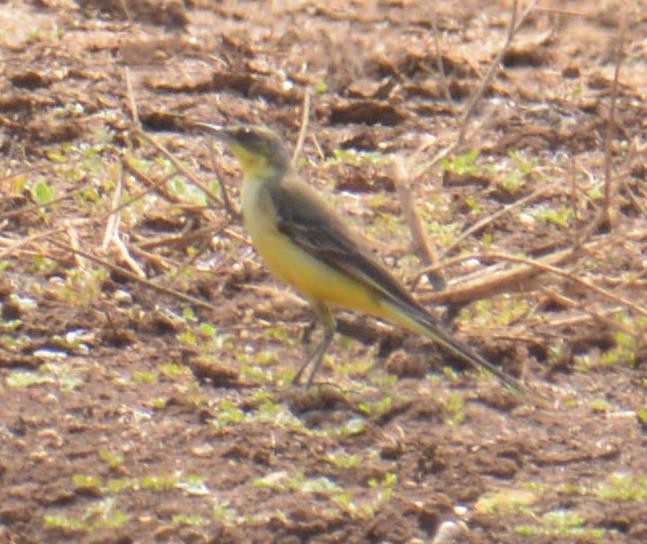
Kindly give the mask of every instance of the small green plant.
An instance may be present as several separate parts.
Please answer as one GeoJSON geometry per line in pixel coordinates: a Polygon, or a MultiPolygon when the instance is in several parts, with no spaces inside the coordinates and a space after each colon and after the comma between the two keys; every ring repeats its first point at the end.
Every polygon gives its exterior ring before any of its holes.
{"type": "Polygon", "coordinates": [[[460,392],[449,393],[444,405],[446,417],[445,416],[445,421],[451,425],[460,425],[465,420],[465,404],[464,397],[460,392]]]}
{"type": "Polygon", "coordinates": [[[217,501],[213,504],[212,511],[212,515],[214,519],[222,523],[226,526],[231,527],[235,526],[240,516],[239,512],[235,508],[231,506],[229,501],[217,501]]]}
{"type": "Polygon", "coordinates": [[[184,378],[192,376],[190,368],[182,364],[173,362],[159,364],[158,368],[163,375],[172,380],[175,380],[179,378],[184,378]]]}
{"type": "Polygon", "coordinates": [[[613,405],[604,399],[600,398],[596,398],[589,401],[589,407],[593,412],[604,413],[611,412],[613,409],[613,405]]]}
{"type": "Polygon", "coordinates": [[[35,384],[54,383],[56,382],[55,378],[50,375],[36,371],[26,370],[18,369],[20,370],[12,370],[7,378],[7,386],[18,388],[25,388],[35,384]]]}
{"type": "Polygon", "coordinates": [[[492,514],[506,512],[527,513],[531,512],[529,507],[539,498],[535,491],[528,489],[506,489],[494,492],[487,492],[479,498],[475,506],[476,511],[492,514]]]}
{"type": "Polygon", "coordinates": [[[468,175],[466,174],[474,175],[479,173],[479,169],[477,162],[480,155],[480,151],[475,149],[463,154],[444,158],[441,162],[441,167],[443,170],[447,170],[459,175],[468,175]]]}
{"type": "Polygon", "coordinates": [[[628,365],[632,367],[636,365],[637,354],[639,347],[639,343],[638,338],[621,331],[614,332],[615,347],[602,354],[599,362],[603,365],[612,365],[621,364],[628,365]]]}
{"type": "Polygon", "coordinates": [[[519,171],[523,176],[527,176],[533,173],[537,167],[539,163],[538,157],[532,157],[528,158],[524,152],[517,150],[512,150],[507,154],[514,162],[519,171]]]}
{"type": "Polygon", "coordinates": [[[153,372],[149,371],[135,371],[132,376],[132,382],[140,384],[152,384],[157,382],[158,378],[157,374],[153,372]]]}
{"type": "Polygon", "coordinates": [[[647,499],[647,477],[637,477],[633,474],[629,473],[614,473],[608,476],[607,482],[598,486],[595,490],[595,495],[599,498],[604,500],[635,501],[642,501],[647,499]]]}
{"type": "Polygon", "coordinates": [[[34,185],[31,190],[32,195],[35,202],[40,205],[45,205],[49,203],[56,198],[56,193],[55,189],[44,180],[40,179],[34,185]]]}
{"type": "Polygon", "coordinates": [[[381,169],[387,166],[390,162],[390,158],[379,152],[360,151],[353,149],[336,149],[333,153],[333,157],[326,162],[334,164],[337,163],[344,163],[359,167],[372,167],[381,169]]]}
{"type": "Polygon", "coordinates": [[[198,526],[205,525],[207,522],[203,516],[199,514],[176,514],[172,516],[171,522],[175,525],[179,525],[198,526]]]}
{"type": "Polygon", "coordinates": [[[337,450],[333,452],[329,452],[324,455],[324,459],[329,463],[340,468],[354,468],[360,466],[363,460],[361,455],[357,454],[349,454],[342,450],[337,450]]]}
{"type": "Polygon", "coordinates": [[[643,426],[647,425],[647,407],[642,407],[644,408],[639,409],[637,413],[637,415],[638,419],[643,426]]]}
{"type": "Polygon", "coordinates": [[[75,485],[80,488],[87,489],[100,489],[102,485],[101,478],[97,476],[88,475],[80,474],[75,474],[72,478],[75,485]]]}
{"type": "Polygon", "coordinates": [[[363,433],[366,429],[366,423],[365,419],[358,417],[354,417],[345,422],[342,426],[337,428],[335,434],[342,436],[348,436],[357,435],[363,433]]]}
{"type": "Polygon", "coordinates": [[[543,514],[539,520],[539,524],[521,524],[516,526],[515,530],[518,534],[528,536],[572,537],[591,539],[600,539],[605,537],[607,530],[600,528],[591,528],[583,527],[584,521],[580,516],[573,512],[566,510],[556,510],[543,514]]]}
{"type": "Polygon", "coordinates": [[[102,286],[109,277],[108,271],[102,268],[96,269],[88,269],[76,268],[68,271],[66,280],[59,294],[64,300],[77,305],[86,306],[95,302],[102,297],[102,286]]]}
{"type": "Polygon", "coordinates": [[[370,369],[374,366],[374,361],[368,358],[355,358],[349,357],[346,362],[339,362],[334,364],[335,371],[341,374],[359,376],[365,376],[370,369]]]}
{"type": "Polygon", "coordinates": [[[68,391],[79,389],[84,383],[83,379],[75,375],[68,365],[59,365],[47,363],[40,366],[37,371],[19,369],[11,371],[7,379],[7,384],[12,387],[23,388],[43,384],[54,384],[68,391]]]}
{"type": "Polygon", "coordinates": [[[276,325],[266,328],[264,334],[270,339],[275,340],[288,345],[292,345],[294,341],[293,335],[291,331],[288,327],[280,325],[276,325]]]}
{"type": "Polygon", "coordinates": [[[509,191],[513,192],[518,190],[525,186],[526,181],[525,177],[521,172],[517,171],[512,171],[507,174],[501,179],[499,180],[499,184],[503,187],[509,191]]]}
{"type": "Polygon", "coordinates": [[[540,204],[528,210],[528,213],[537,220],[543,221],[548,223],[552,223],[561,227],[568,227],[575,218],[574,208],[562,206],[554,208],[544,204],[540,204]]]}
{"type": "Polygon", "coordinates": [[[109,479],[105,485],[102,489],[105,493],[110,494],[118,493],[127,490],[133,489],[137,489],[139,485],[138,479],[134,478],[117,478],[115,479],[109,479]]]}
{"type": "Polygon", "coordinates": [[[120,510],[115,510],[115,498],[109,497],[90,504],[85,510],[81,517],[59,514],[44,515],[44,525],[47,527],[61,529],[72,532],[86,532],[94,529],[105,528],[113,529],[121,527],[127,523],[132,517],[120,510]]]}
{"type": "Polygon", "coordinates": [[[204,477],[196,474],[177,474],[178,479],[175,488],[183,490],[190,495],[197,496],[203,496],[210,495],[211,492],[206,484],[204,477]]]}
{"type": "Polygon", "coordinates": [[[380,400],[375,402],[362,401],[358,404],[358,408],[367,415],[372,417],[379,416],[387,412],[391,409],[393,405],[393,398],[387,395],[380,400]]]}
{"type": "Polygon", "coordinates": [[[183,176],[174,176],[168,183],[169,190],[183,200],[198,206],[209,206],[209,199],[205,193],[194,185],[186,182],[183,176]]]}
{"type": "Polygon", "coordinates": [[[84,521],[74,517],[63,514],[51,514],[44,516],[44,523],[45,527],[61,529],[73,532],[83,532],[87,531],[88,527],[84,521]]]}
{"type": "Polygon", "coordinates": [[[381,481],[375,478],[369,479],[369,487],[379,490],[376,501],[378,503],[384,502],[390,499],[397,483],[397,474],[391,472],[387,472],[381,481]]]}
{"type": "Polygon", "coordinates": [[[148,475],[140,478],[140,484],[141,488],[155,491],[170,490],[175,488],[178,480],[175,475],[148,475]]]}
{"type": "Polygon", "coordinates": [[[478,214],[482,213],[483,209],[482,203],[476,195],[470,195],[465,198],[465,202],[470,209],[471,213],[478,214]]]}
{"type": "Polygon", "coordinates": [[[255,486],[263,488],[270,488],[280,492],[291,491],[328,495],[341,492],[341,487],[330,479],[324,476],[311,478],[307,478],[303,473],[298,473],[290,477],[286,471],[280,471],[270,474],[263,478],[258,478],[253,482],[255,486]]]}
{"type": "Polygon", "coordinates": [[[119,453],[104,449],[98,451],[99,458],[104,461],[108,465],[110,469],[115,470],[124,465],[125,459],[123,455],[119,453]]]}

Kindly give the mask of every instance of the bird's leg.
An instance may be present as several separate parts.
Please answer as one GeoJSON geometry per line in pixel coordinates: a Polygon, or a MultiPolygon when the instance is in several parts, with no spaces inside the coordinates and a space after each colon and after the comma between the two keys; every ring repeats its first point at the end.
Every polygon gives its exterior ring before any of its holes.
{"type": "Polygon", "coordinates": [[[336,326],[334,317],[328,307],[320,303],[313,303],[312,305],[315,313],[318,319],[321,323],[323,327],[323,338],[312,353],[307,357],[304,363],[292,380],[293,385],[298,385],[302,375],[306,368],[314,361],[313,369],[308,379],[307,387],[312,385],[314,377],[318,370],[325,354],[333,338],[336,326]]]}
{"type": "Polygon", "coordinates": [[[325,317],[321,319],[324,329],[324,333],[323,338],[315,353],[316,355],[313,359],[315,362],[307,383],[307,388],[312,385],[315,375],[320,367],[324,356],[328,349],[333,339],[336,327],[336,323],[332,314],[328,308],[325,308],[325,317]]]}

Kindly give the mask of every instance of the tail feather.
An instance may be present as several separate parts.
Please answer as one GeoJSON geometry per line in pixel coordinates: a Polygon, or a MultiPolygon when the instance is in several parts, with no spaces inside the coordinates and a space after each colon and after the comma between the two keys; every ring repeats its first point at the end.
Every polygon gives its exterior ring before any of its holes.
{"type": "Polygon", "coordinates": [[[434,341],[475,368],[483,368],[487,370],[518,392],[523,392],[523,388],[518,381],[475,352],[465,345],[452,338],[449,333],[445,332],[440,324],[422,307],[399,304],[395,301],[385,302],[391,311],[390,318],[398,322],[405,327],[434,341]]]}

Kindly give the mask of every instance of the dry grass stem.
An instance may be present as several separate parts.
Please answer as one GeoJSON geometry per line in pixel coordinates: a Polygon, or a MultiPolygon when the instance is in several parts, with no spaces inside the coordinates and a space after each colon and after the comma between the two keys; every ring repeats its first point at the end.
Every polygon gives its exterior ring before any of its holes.
{"type": "Polygon", "coordinates": [[[220,196],[214,193],[192,172],[187,168],[176,158],[174,154],[169,151],[159,142],[153,137],[141,129],[135,130],[135,134],[141,137],[161,153],[172,163],[176,170],[188,179],[198,187],[214,202],[224,207],[224,203],[220,196]]]}
{"type": "Polygon", "coordinates": [[[298,158],[301,153],[307,132],[308,123],[310,111],[310,91],[307,87],[304,93],[302,109],[301,125],[297,141],[293,152],[292,163],[296,164],[298,158]]]}
{"type": "Polygon", "coordinates": [[[24,206],[16,210],[14,210],[0,214],[0,222],[13,218],[20,217],[21,215],[30,213],[34,211],[41,210],[52,207],[53,205],[58,204],[71,198],[81,193],[86,190],[86,187],[81,187],[71,190],[62,195],[42,204],[35,203],[24,206]]]}
{"type": "Polygon", "coordinates": [[[447,102],[451,102],[451,95],[447,81],[442,55],[439,31],[438,29],[437,14],[436,10],[432,6],[432,12],[431,17],[435,50],[437,68],[440,74],[440,80],[441,88],[447,102]]]}
{"type": "Polygon", "coordinates": [[[232,218],[240,218],[241,214],[240,210],[237,209],[229,197],[229,192],[221,169],[215,155],[213,143],[211,141],[208,145],[211,167],[220,185],[224,208],[232,218]]]}
{"type": "Polygon", "coordinates": [[[468,237],[477,232],[500,217],[516,209],[525,205],[542,196],[546,196],[550,190],[545,188],[541,188],[534,191],[528,195],[512,203],[489,215],[484,217],[458,236],[452,243],[441,252],[440,257],[441,258],[447,255],[468,237]]]}
{"type": "Polygon", "coordinates": [[[131,80],[129,68],[126,66],[124,69],[124,77],[126,84],[127,95],[127,99],[132,121],[136,127],[141,127],[141,123],[140,120],[136,101],[134,96],[134,92],[132,86],[132,80],[131,80]]]}
{"type": "Polygon", "coordinates": [[[127,269],[113,264],[88,252],[60,242],[52,238],[48,238],[49,243],[57,247],[89,260],[125,277],[130,280],[141,284],[159,292],[170,295],[178,299],[191,304],[218,312],[219,308],[200,299],[191,296],[171,288],[159,285],[151,281],[141,277],[127,269]]]}
{"type": "MultiPolygon", "coordinates": [[[[599,311],[593,310],[586,305],[581,303],[554,290],[549,288],[542,288],[541,291],[560,304],[577,310],[582,313],[589,315],[591,318],[608,327],[625,333],[634,337],[639,337],[639,332],[635,329],[610,318],[607,316],[623,311],[625,307],[619,306],[613,308],[605,309],[603,313],[599,311]]],[[[553,321],[543,319],[539,322],[551,322],[553,321]]]]}
{"type": "Polygon", "coordinates": [[[136,275],[141,279],[146,279],[146,274],[144,271],[130,254],[129,250],[123,242],[118,235],[117,235],[112,238],[112,242],[115,246],[120,256],[136,275]]]}
{"type": "MultiPolygon", "coordinates": [[[[413,193],[410,182],[409,173],[406,168],[404,158],[397,156],[391,161],[392,169],[392,173],[400,203],[403,215],[411,233],[412,239],[413,253],[417,255],[425,265],[437,263],[437,260],[425,235],[420,218],[415,205],[413,193]]],[[[436,290],[445,288],[445,279],[440,271],[433,271],[426,275],[436,290]]]]}
{"type": "MultiPolygon", "coordinates": [[[[114,238],[118,238],[118,227],[120,216],[119,210],[109,215],[104,234],[103,241],[101,246],[103,251],[107,250],[110,243],[114,238]]],[[[122,163],[120,166],[120,175],[118,176],[114,191],[111,205],[113,210],[118,208],[121,199],[125,172],[122,163]]]]}
{"type": "Polygon", "coordinates": [[[615,117],[620,69],[624,53],[624,44],[626,37],[626,15],[623,10],[621,14],[615,51],[615,60],[614,77],[611,92],[605,139],[604,166],[605,185],[604,190],[603,221],[607,225],[612,226],[615,218],[614,201],[614,189],[612,169],[612,157],[613,137],[616,127],[615,117]]]}
{"type": "Polygon", "coordinates": [[[506,40],[503,46],[489,68],[480,84],[476,90],[471,96],[468,102],[459,122],[459,128],[457,142],[461,146],[464,142],[467,128],[467,124],[478,102],[489,87],[499,67],[502,60],[509,48],[516,33],[527,17],[534,8],[538,0],[532,0],[525,9],[517,21],[518,5],[518,0],[514,0],[506,40]]]}

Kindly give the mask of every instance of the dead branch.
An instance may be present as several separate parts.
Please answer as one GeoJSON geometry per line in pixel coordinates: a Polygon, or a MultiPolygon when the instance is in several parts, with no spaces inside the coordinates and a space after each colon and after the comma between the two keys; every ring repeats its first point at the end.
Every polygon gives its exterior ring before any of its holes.
{"type": "MultiPolygon", "coordinates": [[[[437,263],[437,259],[432,250],[424,233],[422,226],[422,222],[416,208],[409,178],[409,174],[406,170],[404,161],[401,157],[397,156],[391,161],[392,169],[392,173],[400,202],[403,215],[411,233],[412,239],[413,253],[419,256],[423,264],[427,265],[437,263]]],[[[444,289],[446,283],[442,273],[440,270],[430,272],[427,276],[436,290],[444,289]]]]}
{"type": "Polygon", "coordinates": [[[129,250],[119,236],[115,236],[112,238],[112,242],[115,246],[120,256],[140,279],[146,279],[146,275],[144,271],[130,254],[129,250]]]}
{"type": "Polygon", "coordinates": [[[647,309],[575,275],[554,266],[556,264],[563,264],[576,257],[579,252],[570,249],[554,253],[540,261],[528,258],[502,253],[487,253],[462,256],[451,260],[457,262],[471,259],[508,261],[523,265],[504,272],[491,275],[479,281],[457,287],[451,290],[431,294],[429,298],[434,302],[439,303],[466,302],[491,296],[499,292],[511,290],[512,286],[517,286],[541,272],[549,272],[574,282],[616,303],[622,304],[637,313],[647,316],[647,309]]]}

